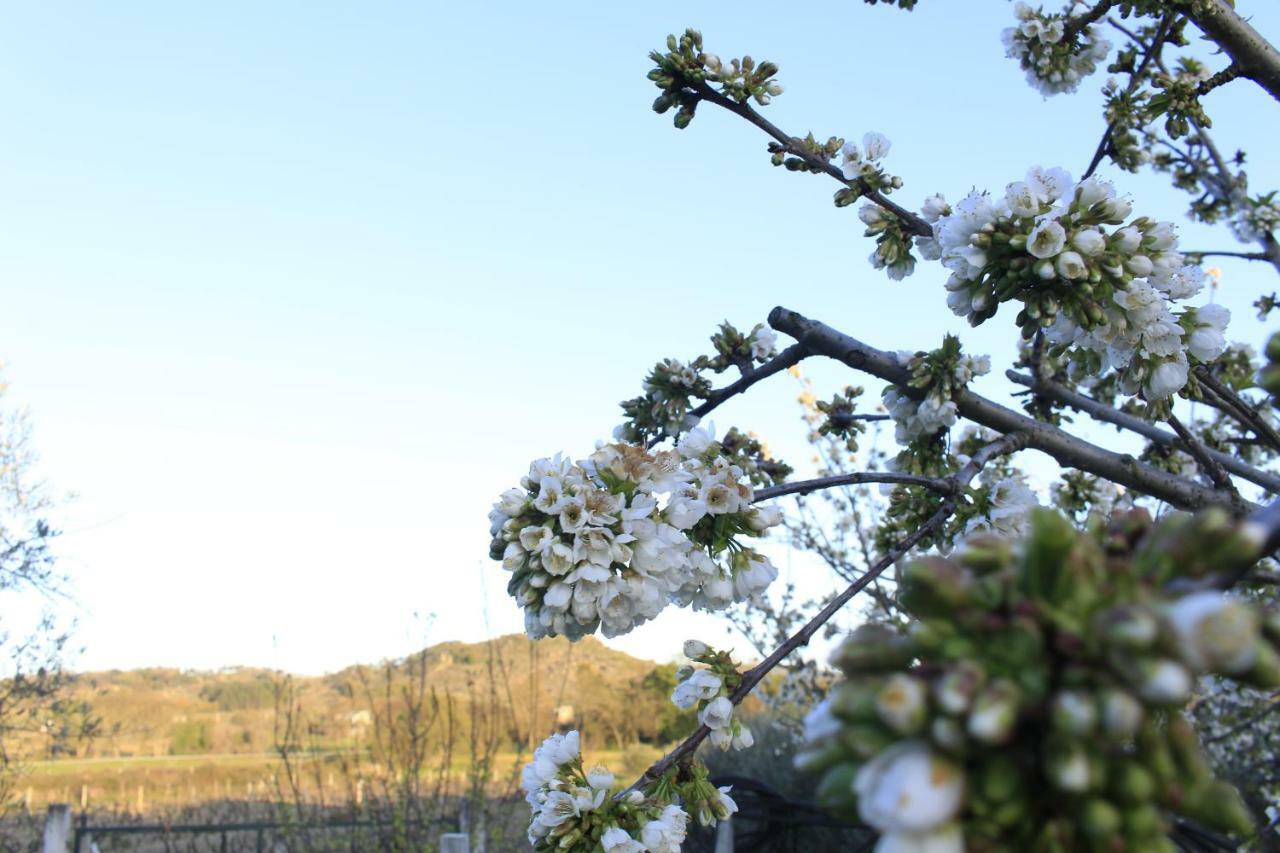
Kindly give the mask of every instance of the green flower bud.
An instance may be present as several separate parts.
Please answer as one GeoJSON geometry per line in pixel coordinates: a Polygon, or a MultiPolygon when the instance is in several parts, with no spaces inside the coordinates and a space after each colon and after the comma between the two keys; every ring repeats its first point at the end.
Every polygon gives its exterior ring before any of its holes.
{"type": "Polygon", "coordinates": [[[851,815],[857,813],[857,797],[852,784],[861,766],[857,763],[841,763],[827,770],[819,782],[815,792],[818,800],[828,807],[851,815]]]}
{"type": "Polygon", "coordinates": [[[927,710],[927,689],[923,681],[902,673],[896,673],[890,677],[888,681],[875,696],[875,708],[881,722],[899,735],[910,735],[919,732],[924,726],[927,710]]]}
{"type": "Polygon", "coordinates": [[[996,745],[1007,742],[1013,733],[1017,720],[1022,691],[1012,682],[1006,679],[998,679],[986,687],[977,697],[967,719],[966,729],[969,736],[982,743],[996,745]]]}
{"type": "Polygon", "coordinates": [[[1139,763],[1128,759],[1120,759],[1112,768],[1109,784],[1110,791],[1119,801],[1135,805],[1149,802],[1154,799],[1158,791],[1157,781],[1153,773],[1139,763]]]}
{"type": "Polygon", "coordinates": [[[1089,755],[1079,741],[1054,740],[1046,749],[1045,762],[1045,772],[1049,780],[1058,790],[1069,793],[1082,793],[1090,789],[1091,776],[1089,755]]]}
{"type": "Polygon", "coordinates": [[[1111,741],[1120,743],[1129,741],[1135,736],[1144,719],[1144,710],[1138,699],[1128,692],[1118,688],[1106,688],[1098,694],[1099,714],[1102,730],[1111,741]]]}
{"type": "Polygon", "coordinates": [[[1212,779],[1212,769],[1201,745],[1199,738],[1187,717],[1179,712],[1170,715],[1166,728],[1166,737],[1174,758],[1185,778],[1195,781],[1207,781],[1212,779]]]}
{"type": "Polygon", "coordinates": [[[1216,591],[1201,591],[1182,596],[1165,609],[1165,618],[1176,638],[1179,651],[1185,663],[1195,670],[1239,674],[1252,669],[1262,637],[1257,612],[1246,603],[1216,591]]]}
{"type": "Polygon", "coordinates": [[[832,657],[832,663],[848,674],[889,671],[902,668],[909,664],[914,656],[914,652],[911,641],[894,630],[883,625],[865,624],[856,629],[841,645],[832,657]]]}
{"type": "Polygon", "coordinates": [[[1133,672],[1136,690],[1141,698],[1152,704],[1182,707],[1190,697],[1192,682],[1191,675],[1185,667],[1175,661],[1168,659],[1142,659],[1134,663],[1133,672]]]}
{"type": "Polygon", "coordinates": [[[1256,657],[1253,667],[1238,679],[1260,689],[1271,689],[1280,687],[1280,654],[1274,646],[1265,641],[1259,641],[1256,648],[1256,657]]]}
{"type": "Polygon", "coordinates": [[[1124,831],[1129,845],[1128,849],[1156,850],[1161,848],[1152,846],[1162,840],[1167,842],[1168,838],[1162,838],[1167,829],[1159,808],[1149,803],[1131,805],[1124,809],[1123,816],[1124,831]],[[1145,842],[1148,846],[1140,847],[1133,842],[1145,842]]]}
{"type": "Polygon", "coordinates": [[[865,760],[872,758],[896,741],[896,737],[879,725],[863,724],[853,724],[845,727],[838,737],[848,754],[855,758],[865,760]]]}
{"type": "Polygon", "coordinates": [[[878,719],[877,710],[877,695],[881,688],[883,682],[878,679],[871,680],[843,681],[838,683],[830,690],[829,699],[832,713],[846,722],[859,723],[873,723],[878,719]]]}
{"type": "Polygon", "coordinates": [[[1080,825],[1086,835],[1096,841],[1101,842],[1107,841],[1118,835],[1122,827],[1122,818],[1120,813],[1114,806],[1102,799],[1094,798],[1087,801],[1081,809],[1080,825]]]}
{"type": "Polygon", "coordinates": [[[1079,737],[1083,737],[1092,733],[1097,722],[1097,709],[1094,697],[1083,690],[1061,690],[1054,695],[1051,707],[1051,718],[1055,730],[1063,734],[1079,737]]]}
{"type": "Polygon", "coordinates": [[[1180,805],[1180,812],[1214,827],[1239,836],[1252,836],[1255,831],[1253,819],[1235,788],[1225,782],[1215,781],[1192,787],[1187,793],[1180,805]]]}
{"type": "Polygon", "coordinates": [[[909,562],[904,568],[900,580],[900,599],[904,607],[916,615],[924,617],[937,616],[948,616],[969,605],[972,598],[975,581],[972,573],[959,564],[940,557],[927,557],[909,562]]]}
{"type": "Polygon", "coordinates": [[[1265,354],[1267,359],[1272,362],[1280,362],[1280,333],[1274,333],[1268,340],[1265,346],[1265,354]]]}
{"type": "Polygon", "coordinates": [[[967,538],[959,552],[955,556],[956,560],[979,575],[983,575],[1009,568],[1014,561],[1013,544],[1009,539],[992,534],[976,534],[967,538]]]}
{"type": "Polygon", "coordinates": [[[806,774],[816,774],[848,760],[854,756],[838,741],[833,741],[817,747],[805,749],[797,752],[793,760],[793,766],[800,772],[806,774]]]}
{"type": "Polygon", "coordinates": [[[1095,619],[1095,630],[1108,645],[1127,650],[1142,650],[1150,648],[1158,637],[1159,624],[1154,614],[1139,605],[1122,605],[1105,609],[1095,619]]]}
{"type": "Polygon", "coordinates": [[[1015,761],[1007,754],[997,754],[990,757],[982,764],[976,780],[976,794],[990,803],[1004,803],[1015,799],[1024,793],[1025,782],[1015,761]]]}
{"type": "Polygon", "coordinates": [[[930,737],[941,748],[952,753],[959,753],[963,752],[967,744],[964,728],[960,721],[952,717],[936,716],[930,724],[930,737]]]}
{"type": "Polygon", "coordinates": [[[985,674],[982,669],[976,662],[964,660],[952,666],[932,683],[933,697],[940,708],[947,713],[957,715],[963,714],[968,711],[976,694],[985,682],[985,674]]]}

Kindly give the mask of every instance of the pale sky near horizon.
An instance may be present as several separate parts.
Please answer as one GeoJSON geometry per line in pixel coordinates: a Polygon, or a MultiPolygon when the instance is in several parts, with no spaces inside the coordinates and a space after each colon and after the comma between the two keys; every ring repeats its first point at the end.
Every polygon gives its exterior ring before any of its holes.
{"type": "MultiPolygon", "coordinates": [[[[1075,95],[1042,100],[1003,53],[998,32],[1012,21],[1009,3],[926,0],[912,14],[850,1],[805,17],[765,3],[525,4],[10,4],[0,43],[0,276],[6,284],[0,343],[11,403],[30,407],[45,476],[57,491],[76,494],[57,514],[62,565],[71,576],[81,669],[256,664],[314,673],[404,653],[428,641],[473,640],[522,628],[501,568],[487,560],[487,508],[540,455],[583,455],[619,421],[617,401],[634,395],[655,360],[696,355],[723,318],[748,329],[781,302],[885,349],[935,347],[945,331],[959,331],[968,349],[1008,360],[1014,333],[1007,313],[972,331],[945,308],[942,269],[926,263],[902,283],[871,270],[856,212],[831,207],[832,181],[770,168],[759,131],[707,105],[683,133],[652,111],[647,52],[689,24],[703,29],[709,51],[775,60],[787,90],[767,113],[789,132],[855,137],[878,129],[894,142],[886,166],[907,184],[894,198],[912,208],[933,191],[957,199],[976,186],[999,192],[1034,163],[1081,172],[1101,133],[1097,74],[1075,95]]],[[[1220,144],[1247,149],[1253,189],[1280,188],[1275,102],[1242,81],[1208,97],[1220,144]]],[[[754,428],[795,462],[807,459],[792,380],[783,375],[714,417],[718,425],[754,428]]],[[[1277,284],[1272,270],[1224,259],[1220,300],[1234,311],[1229,337],[1259,346],[1265,336],[1248,303],[1277,284]]],[[[651,658],[671,658],[688,635],[718,636],[719,622],[672,609],[614,646],[651,658]]],[[[1143,211],[1181,222],[1187,200],[1161,176],[1102,169],[1143,211]]],[[[1183,226],[1183,248],[1244,250],[1223,229],[1183,226]]],[[[1261,33],[1280,38],[1277,4],[1240,0],[1261,33]]],[[[785,574],[821,592],[801,558],[775,554],[785,574]]],[[[866,380],[821,366],[810,370],[826,390],[866,380]]]]}

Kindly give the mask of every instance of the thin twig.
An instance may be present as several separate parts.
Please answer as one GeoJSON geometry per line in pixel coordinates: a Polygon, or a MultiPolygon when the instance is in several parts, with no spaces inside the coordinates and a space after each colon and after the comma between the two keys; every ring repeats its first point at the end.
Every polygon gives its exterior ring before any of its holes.
{"type": "Polygon", "coordinates": [[[888,472],[856,472],[787,483],[758,490],[755,494],[755,502],[791,495],[804,495],[816,491],[844,486],[879,483],[913,485],[920,486],[944,495],[954,494],[954,487],[948,478],[934,477],[888,472]]]}
{"type": "MultiPolygon", "coordinates": [[[[1162,18],[1154,38],[1146,50],[1139,66],[1130,77],[1130,81],[1126,89],[1126,94],[1132,94],[1140,84],[1144,73],[1156,56],[1160,47],[1167,36],[1177,13],[1170,11],[1162,18]]],[[[1091,160],[1083,175],[1082,180],[1090,177],[1098,167],[1105,156],[1115,129],[1115,122],[1110,120],[1091,160]]]]}
{"type": "Polygon", "coordinates": [[[1181,421],[1176,415],[1171,413],[1166,420],[1181,439],[1184,448],[1195,460],[1197,464],[1217,488],[1228,491],[1238,496],[1233,483],[1221,464],[1209,455],[1205,446],[1181,421]]]}
{"type": "MultiPolygon", "coordinates": [[[[733,704],[738,705],[765,676],[793,651],[809,642],[813,635],[840,609],[859,592],[871,583],[884,571],[949,518],[955,507],[949,499],[924,523],[903,540],[865,573],[832,600],[800,629],[763,661],[744,673],[740,685],[729,698],[733,704]]],[[[668,771],[691,756],[710,733],[710,728],[701,724],[692,734],[651,766],[633,784],[616,796],[621,797],[634,790],[641,791],[668,771]]]]}
{"type": "Polygon", "coordinates": [[[804,346],[797,344],[788,348],[767,362],[742,374],[739,379],[724,388],[713,391],[707,399],[692,410],[690,414],[699,418],[704,416],[732,397],[743,393],[755,384],[793,366],[810,354],[804,346]]]}
{"type": "Polygon", "coordinates": [[[1280,434],[1269,424],[1245,401],[1226,385],[1220,382],[1206,366],[1200,365],[1194,369],[1197,379],[1214,393],[1220,402],[1225,404],[1226,408],[1217,407],[1235,417],[1252,430],[1261,438],[1268,442],[1275,449],[1280,450],[1280,434]]]}
{"type": "Polygon", "coordinates": [[[817,157],[804,149],[796,138],[785,133],[751,107],[749,103],[736,101],[716,91],[704,81],[689,84],[700,99],[713,103],[739,116],[762,130],[780,144],[790,153],[802,159],[814,171],[826,173],[846,186],[858,189],[861,195],[898,217],[911,232],[919,236],[931,237],[933,233],[932,226],[917,215],[891,201],[880,192],[868,186],[862,181],[847,181],[842,171],[832,163],[817,157]]]}
{"type": "Polygon", "coordinates": [[[1199,258],[1215,256],[1230,257],[1251,260],[1268,261],[1271,259],[1263,252],[1209,251],[1190,250],[1182,252],[1185,255],[1199,258]]]}
{"type": "MultiPolygon", "coordinates": [[[[949,519],[955,508],[954,498],[947,497],[933,515],[906,537],[843,591],[829,602],[799,630],[792,635],[764,660],[743,674],[742,681],[729,698],[734,705],[741,703],[766,675],[795,650],[806,645],[823,625],[857,594],[877,579],[889,567],[949,519]]],[[[1010,433],[994,440],[978,450],[963,467],[948,479],[953,492],[971,480],[996,456],[1015,452],[1026,446],[1029,436],[1019,433],[1010,433]]],[[[621,797],[633,790],[642,790],[669,770],[692,755],[711,731],[707,726],[702,725],[661,759],[653,764],[630,786],[617,796],[621,797]]]]}
{"type": "Polygon", "coordinates": [[[1120,0],[1101,0],[1086,13],[1075,17],[1069,18],[1064,28],[1061,42],[1068,45],[1076,35],[1090,25],[1096,22],[1108,12],[1120,0]]]}

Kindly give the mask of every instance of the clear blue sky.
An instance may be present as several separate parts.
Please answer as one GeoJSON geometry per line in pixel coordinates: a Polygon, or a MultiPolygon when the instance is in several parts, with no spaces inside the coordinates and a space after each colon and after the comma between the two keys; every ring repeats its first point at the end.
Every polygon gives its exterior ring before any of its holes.
{"type": "MultiPolygon", "coordinates": [[[[928,347],[961,328],[967,347],[1001,356],[1012,351],[1008,317],[971,332],[948,313],[936,265],[896,284],[871,270],[855,212],[830,206],[831,181],[771,169],[757,131],[708,107],[684,133],[651,112],[646,53],[669,33],[696,24],[721,57],[747,52],[779,62],[787,91],[769,110],[784,129],[854,137],[878,129],[894,142],[888,165],[908,183],[899,196],[909,207],[936,190],[956,199],[974,186],[999,190],[1035,162],[1081,171],[1101,133],[1096,76],[1078,96],[1042,101],[1002,52],[997,34],[1012,18],[1005,1],[925,0],[913,15],[850,1],[799,15],[770,4],[269,3],[11,4],[0,39],[0,278],[5,284],[0,339],[12,401],[31,406],[47,479],[78,496],[61,511],[63,565],[73,577],[83,668],[265,664],[313,672],[402,653],[426,640],[471,639],[520,627],[501,569],[485,560],[487,507],[539,455],[586,452],[619,421],[617,406],[660,356],[692,357],[722,318],[750,327],[779,302],[822,318],[885,349],[928,347]]],[[[1241,82],[1209,98],[1222,144],[1252,151],[1250,173],[1257,188],[1279,187],[1276,104],[1241,82]]],[[[786,377],[716,419],[756,429],[797,458],[805,458],[786,377]]],[[[1264,333],[1247,306],[1275,273],[1227,261],[1221,299],[1236,312],[1231,337],[1259,344],[1264,333]]],[[[670,611],[621,647],[661,658],[709,623],[670,611]]],[[[1141,211],[1178,219],[1186,204],[1160,177],[1121,177],[1141,211]]],[[[1241,0],[1262,32],[1280,37],[1280,7],[1241,0]]],[[[1184,228],[1184,246],[1238,248],[1227,234],[1184,228]]],[[[829,368],[816,374],[835,385],[849,379],[829,368]]]]}

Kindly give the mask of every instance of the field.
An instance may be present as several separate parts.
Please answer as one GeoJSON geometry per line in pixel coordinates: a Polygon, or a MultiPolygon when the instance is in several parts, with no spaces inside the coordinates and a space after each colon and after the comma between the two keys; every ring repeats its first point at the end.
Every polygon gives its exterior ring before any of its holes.
{"type": "MultiPolygon", "coordinates": [[[[269,801],[277,798],[277,780],[282,769],[280,757],[274,754],[229,754],[221,755],[184,755],[151,757],[64,759],[29,764],[17,787],[19,801],[30,812],[43,812],[49,803],[69,803],[77,810],[125,811],[144,815],[156,809],[230,800],[269,801]]],[[[350,754],[337,751],[300,757],[306,798],[329,803],[354,801],[358,781],[349,777],[350,754]]],[[[662,753],[659,748],[642,745],[622,750],[587,751],[587,765],[601,763],[623,776],[637,775],[662,753]]],[[[493,767],[493,788],[508,789],[529,753],[498,752],[493,767]]],[[[469,757],[458,753],[451,758],[447,787],[459,791],[468,777],[469,757]]],[[[377,765],[366,765],[375,776],[377,765]]]]}

